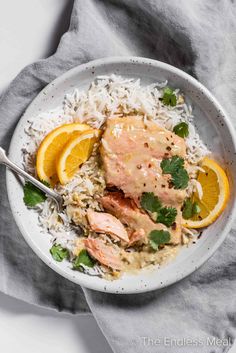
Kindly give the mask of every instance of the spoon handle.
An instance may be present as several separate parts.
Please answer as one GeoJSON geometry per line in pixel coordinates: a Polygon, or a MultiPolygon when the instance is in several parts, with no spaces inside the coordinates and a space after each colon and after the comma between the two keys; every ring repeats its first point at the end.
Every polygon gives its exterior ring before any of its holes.
{"type": "Polygon", "coordinates": [[[1,147],[0,148],[0,164],[3,164],[10,169],[21,176],[25,179],[29,181],[51,198],[54,199],[60,211],[62,208],[63,204],[63,200],[62,196],[42,183],[38,180],[29,174],[12,162],[9,159],[6,155],[6,154],[5,150],[1,147]]]}

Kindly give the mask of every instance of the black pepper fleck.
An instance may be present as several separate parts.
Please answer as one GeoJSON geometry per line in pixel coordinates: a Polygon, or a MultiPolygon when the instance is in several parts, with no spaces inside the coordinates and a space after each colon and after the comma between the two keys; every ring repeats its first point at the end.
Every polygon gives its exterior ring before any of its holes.
{"type": "Polygon", "coordinates": [[[200,239],[203,233],[204,232],[200,232],[197,238],[200,239]]]}
{"type": "Polygon", "coordinates": [[[172,229],[175,230],[176,230],[177,226],[176,222],[175,221],[172,225],[172,229]]]}

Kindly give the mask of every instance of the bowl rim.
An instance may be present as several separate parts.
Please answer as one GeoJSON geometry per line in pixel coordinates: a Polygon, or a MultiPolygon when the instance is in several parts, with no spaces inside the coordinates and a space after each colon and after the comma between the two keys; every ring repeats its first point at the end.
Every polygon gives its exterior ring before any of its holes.
{"type": "MultiPolygon", "coordinates": [[[[14,193],[11,192],[11,173],[7,168],[6,173],[6,183],[9,202],[14,219],[23,237],[27,243],[39,258],[47,265],[56,272],[65,278],[81,286],[98,291],[109,293],[130,294],[147,292],[166,287],[188,276],[199,268],[210,258],[223,242],[225,239],[232,226],[233,221],[233,217],[227,220],[226,226],[219,237],[216,242],[194,265],[190,264],[186,269],[184,273],[176,274],[175,279],[166,280],[165,282],[150,286],[145,288],[141,288],[134,290],[130,289],[121,291],[114,287],[110,288],[108,286],[104,288],[103,284],[93,284],[89,283],[89,274],[85,279],[81,278],[79,279],[60,267],[58,264],[48,260],[48,256],[43,252],[39,248],[32,240],[23,227],[23,223],[21,222],[20,218],[14,210],[13,206],[14,202],[14,193]]],[[[81,64],[67,71],[45,86],[31,102],[26,109],[24,113],[19,119],[11,139],[9,151],[10,157],[14,152],[14,140],[20,130],[20,125],[21,119],[27,111],[27,110],[31,108],[36,99],[40,99],[51,85],[57,85],[69,76],[73,76],[74,73],[79,73],[92,68],[102,66],[109,64],[128,64],[132,63],[148,65],[163,69],[175,74],[188,81],[199,90],[201,90],[204,96],[213,103],[213,104],[222,114],[225,125],[226,125],[231,136],[235,153],[236,153],[236,133],[232,123],[227,114],[215,97],[207,88],[196,79],[180,69],[166,63],[156,60],[143,57],[129,56],[115,56],[113,57],[107,57],[94,60],[87,63],[81,64]]],[[[236,213],[236,199],[234,199],[230,210],[232,215],[236,213]]]]}

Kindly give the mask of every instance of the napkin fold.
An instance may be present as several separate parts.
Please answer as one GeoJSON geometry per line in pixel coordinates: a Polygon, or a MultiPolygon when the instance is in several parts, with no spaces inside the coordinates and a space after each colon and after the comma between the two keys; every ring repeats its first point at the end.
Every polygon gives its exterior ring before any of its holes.
{"type": "MultiPolygon", "coordinates": [[[[14,223],[7,199],[5,183],[5,170],[1,166],[0,171],[1,199],[0,206],[0,290],[7,294],[35,304],[72,312],[85,313],[91,310],[108,341],[115,352],[156,352],[160,353],[179,352],[227,352],[236,334],[236,259],[235,255],[236,241],[236,225],[223,244],[213,257],[195,273],[178,283],[164,289],[145,294],[133,295],[114,295],[92,291],[75,285],[58,275],[41,262],[26,244],[14,223]]],[[[236,61],[236,5],[235,0],[75,0],[69,30],[62,37],[56,53],[52,56],[28,66],[18,75],[0,99],[0,145],[7,149],[16,124],[28,105],[44,86],[63,73],[75,66],[93,59],[107,56],[130,55],[149,57],[169,63],[195,76],[213,92],[231,116],[235,126],[236,87],[235,83],[236,61]]]]}

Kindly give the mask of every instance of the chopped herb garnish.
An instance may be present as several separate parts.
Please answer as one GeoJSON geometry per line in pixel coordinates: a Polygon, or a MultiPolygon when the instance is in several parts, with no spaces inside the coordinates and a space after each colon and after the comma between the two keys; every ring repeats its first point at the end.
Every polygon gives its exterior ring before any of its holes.
{"type": "Polygon", "coordinates": [[[201,210],[201,209],[197,202],[192,202],[190,198],[186,199],[183,206],[182,215],[184,219],[189,219],[193,217],[194,215],[198,214],[201,210]]]}
{"type": "Polygon", "coordinates": [[[173,128],[174,133],[179,136],[183,138],[188,137],[189,133],[189,131],[188,124],[186,122],[182,122],[178,124],[173,128]]]}
{"type": "Polygon", "coordinates": [[[25,205],[29,207],[33,207],[42,202],[46,200],[46,196],[44,192],[39,189],[31,183],[30,182],[26,182],[23,189],[24,191],[24,198],[23,198],[25,205]]]}
{"type": "Polygon", "coordinates": [[[183,206],[182,215],[184,219],[188,219],[192,217],[192,203],[190,199],[186,199],[183,206]]]}
{"type": "Polygon", "coordinates": [[[161,223],[169,227],[174,223],[177,215],[177,211],[176,208],[170,207],[164,207],[159,210],[156,221],[157,223],[161,223]]]}
{"type": "Polygon", "coordinates": [[[143,208],[147,211],[154,212],[156,212],[162,207],[161,202],[157,196],[155,196],[153,192],[145,192],[144,194],[143,192],[140,203],[142,208],[143,208]]]}
{"type": "Polygon", "coordinates": [[[174,106],[176,106],[177,100],[176,96],[173,89],[172,89],[168,87],[166,87],[163,91],[163,95],[162,100],[165,105],[174,106]]]}
{"type": "Polygon", "coordinates": [[[60,244],[56,244],[51,247],[50,252],[54,260],[58,262],[62,262],[65,259],[69,257],[69,251],[61,246],[60,244]]]}
{"type": "Polygon", "coordinates": [[[194,202],[193,205],[192,209],[193,215],[195,215],[201,212],[201,209],[197,202],[194,202]]]}
{"type": "Polygon", "coordinates": [[[141,199],[141,205],[145,210],[150,212],[154,214],[155,212],[155,220],[157,223],[161,223],[169,227],[174,223],[177,214],[177,210],[175,208],[169,207],[163,207],[161,202],[158,197],[153,194],[155,193],[149,192],[145,193],[143,193],[141,199]]]}
{"type": "Polygon", "coordinates": [[[189,177],[187,171],[183,168],[181,169],[180,167],[180,169],[176,171],[176,172],[172,174],[172,180],[175,189],[185,189],[188,185],[189,177]]]}
{"type": "Polygon", "coordinates": [[[159,246],[165,244],[169,242],[171,237],[169,232],[168,231],[160,230],[154,230],[149,233],[149,243],[151,247],[153,250],[157,250],[159,246]]]}
{"type": "Polygon", "coordinates": [[[40,182],[44,184],[46,186],[50,188],[51,186],[48,182],[44,180],[40,180],[40,182]]]}
{"type": "Polygon", "coordinates": [[[164,174],[171,174],[175,172],[180,168],[183,168],[184,164],[184,159],[178,156],[173,156],[172,158],[168,159],[163,159],[161,163],[161,167],[164,174]]]}
{"type": "Polygon", "coordinates": [[[89,267],[93,267],[95,262],[90,256],[87,251],[86,249],[82,249],[77,257],[74,259],[73,264],[73,269],[78,270],[80,270],[82,265],[89,267]]]}
{"type": "Polygon", "coordinates": [[[173,156],[172,158],[168,159],[163,159],[161,163],[161,167],[163,172],[163,174],[170,174],[172,177],[172,181],[175,189],[184,189],[188,186],[189,177],[187,172],[184,168],[184,159],[178,156],[173,156]]]}

